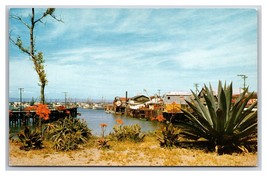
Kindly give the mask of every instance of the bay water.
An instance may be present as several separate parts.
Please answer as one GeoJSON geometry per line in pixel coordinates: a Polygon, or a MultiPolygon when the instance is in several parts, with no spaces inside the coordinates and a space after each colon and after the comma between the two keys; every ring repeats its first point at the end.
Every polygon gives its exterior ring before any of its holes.
{"type": "MultiPolygon", "coordinates": [[[[105,135],[107,135],[111,132],[113,132],[113,129],[114,125],[117,125],[116,119],[117,119],[121,118],[124,123],[123,125],[129,125],[138,124],[141,128],[141,132],[146,132],[153,131],[160,128],[160,123],[156,121],[148,121],[144,119],[141,119],[128,116],[124,115],[118,115],[110,113],[106,113],[104,110],[100,110],[88,109],[78,108],[76,111],[82,115],[75,117],[77,118],[84,119],[86,122],[89,129],[91,129],[92,134],[97,136],[101,136],[102,134],[100,124],[107,124],[106,130],[105,131],[105,135]]],[[[16,134],[21,130],[25,128],[22,126],[10,126],[9,129],[9,133],[12,134],[16,134]]],[[[30,128],[34,128],[31,125],[30,128]]]]}
{"type": "Polygon", "coordinates": [[[77,109],[78,113],[81,113],[81,116],[77,116],[77,118],[79,118],[83,119],[87,122],[88,128],[92,130],[92,134],[98,136],[100,136],[102,133],[101,129],[100,124],[107,124],[106,130],[105,133],[106,135],[113,131],[114,124],[115,125],[117,125],[116,119],[121,119],[125,123],[122,125],[129,125],[138,124],[141,128],[142,132],[146,132],[153,131],[159,128],[160,128],[160,126],[159,122],[153,121],[148,121],[144,119],[134,118],[129,116],[123,115],[118,115],[111,113],[107,113],[103,110],[85,109],[79,108],[77,109]]]}

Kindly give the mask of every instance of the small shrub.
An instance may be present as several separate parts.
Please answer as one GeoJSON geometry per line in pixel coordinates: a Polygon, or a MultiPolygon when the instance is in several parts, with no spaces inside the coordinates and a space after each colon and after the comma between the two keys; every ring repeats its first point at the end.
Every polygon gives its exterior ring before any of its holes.
{"type": "Polygon", "coordinates": [[[45,131],[45,132],[47,139],[52,141],[55,149],[58,150],[63,150],[65,151],[77,149],[79,144],[82,144],[87,143],[88,139],[92,136],[91,131],[87,126],[86,122],[79,119],[74,118],[70,116],[63,119],[60,119],[46,126],[45,131]]]}
{"type": "Polygon", "coordinates": [[[104,123],[103,123],[101,124],[100,125],[102,132],[102,137],[97,140],[98,148],[101,149],[109,149],[110,147],[109,143],[108,145],[109,139],[105,139],[105,134],[106,128],[108,125],[104,123]]]}
{"type": "Polygon", "coordinates": [[[135,124],[133,125],[124,126],[120,125],[115,125],[113,129],[115,131],[110,134],[112,138],[114,138],[119,141],[130,140],[136,142],[142,142],[144,140],[145,134],[144,135],[141,131],[141,127],[137,124],[135,124]]]}
{"type": "Polygon", "coordinates": [[[110,144],[108,143],[109,141],[109,139],[106,139],[102,137],[97,140],[98,148],[101,149],[109,149],[110,148],[110,144]]]}
{"type": "Polygon", "coordinates": [[[178,145],[179,130],[173,126],[173,124],[169,122],[169,123],[164,124],[161,130],[161,134],[157,136],[158,141],[160,142],[160,146],[163,147],[171,148],[178,145]]]}
{"type": "Polygon", "coordinates": [[[43,142],[41,136],[41,132],[35,129],[36,130],[30,130],[29,127],[25,126],[24,130],[17,134],[19,138],[23,145],[23,146],[20,147],[21,150],[25,150],[28,151],[32,149],[39,149],[43,148],[43,142]]]}
{"type": "MultiPolygon", "coordinates": [[[[162,126],[160,132],[159,130],[159,134],[155,134],[157,135],[157,139],[160,143],[160,146],[163,147],[172,148],[174,146],[178,145],[178,142],[179,130],[173,126],[172,121],[173,115],[170,119],[170,121],[168,121],[164,118],[162,114],[160,116],[159,114],[156,118],[152,118],[152,120],[157,120],[157,121],[162,123],[162,126]]],[[[175,105],[175,103],[172,104],[175,105]]]]}

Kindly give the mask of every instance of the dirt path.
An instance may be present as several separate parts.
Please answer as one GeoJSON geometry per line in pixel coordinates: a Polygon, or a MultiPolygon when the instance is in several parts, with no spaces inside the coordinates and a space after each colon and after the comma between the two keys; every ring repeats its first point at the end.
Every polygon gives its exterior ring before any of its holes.
{"type": "Polygon", "coordinates": [[[257,154],[248,153],[244,154],[220,155],[220,156],[215,153],[207,153],[202,150],[178,148],[170,150],[161,148],[153,141],[149,141],[142,143],[123,142],[117,143],[112,143],[112,148],[108,150],[100,150],[93,146],[84,146],[78,150],[65,152],[58,152],[48,146],[41,150],[35,150],[25,151],[19,149],[20,144],[17,142],[9,142],[9,166],[257,166],[257,154]]]}

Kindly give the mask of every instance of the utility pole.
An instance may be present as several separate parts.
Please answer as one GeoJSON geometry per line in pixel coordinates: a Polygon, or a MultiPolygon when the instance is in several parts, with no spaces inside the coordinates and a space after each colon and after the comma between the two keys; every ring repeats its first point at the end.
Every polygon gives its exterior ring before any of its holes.
{"type": "MultiPolygon", "coordinates": [[[[125,92],[126,102],[126,107],[128,104],[128,91],[125,92]]],[[[125,108],[125,110],[126,110],[126,109],[125,108]]]]}
{"type": "Polygon", "coordinates": [[[24,89],[25,88],[19,88],[20,94],[20,111],[22,111],[22,93],[24,89]]]}
{"type": "Polygon", "coordinates": [[[146,89],[143,89],[144,93],[145,91],[150,101],[150,97],[146,89]]]}
{"type": "Polygon", "coordinates": [[[67,92],[63,92],[65,95],[65,109],[66,107],[67,96],[67,92]]]}
{"type": "Polygon", "coordinates": [[[161,89],[158,89],[158,95],[160,98],[160,93],[161,89]]]}
{"type": "Polygon", "coordinates": [[[197,95],[199,91],[198,88],[199,84],[198,83],[194,83],[196,95],[197,95]]]}
{"type": "Polygon", "coordinates": [[[242,74],[236,76],[240,76],[244,81],[243,86],[243,92],[246,88],[246,78],[248,78],[246,75],[242,74]]]}

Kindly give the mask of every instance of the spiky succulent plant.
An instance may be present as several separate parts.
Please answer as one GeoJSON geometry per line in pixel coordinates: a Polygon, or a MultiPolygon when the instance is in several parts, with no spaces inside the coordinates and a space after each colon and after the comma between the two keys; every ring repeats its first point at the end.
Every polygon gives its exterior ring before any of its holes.
{"type": "Polygon", "coordinates": [[[189,122],[182,122],[178,125],[182,129],[179,134],[185,139],[195,141],[202,139],[206,140],[211,150],[216,150],[219,154],[223,153],[227,150],[235,151],[237,149],[244,151],[248,151],[248,146],[257,144],[257,110],[256,110],[257,101],[248,106],[248,102],[252,97],[254,93],[248,93],[248,89],[245,89],[234,102],[233,99],[232,82],[229,86],[223,85],[219,80],[218,89],[218,97],[215,99],[213,92],[212,87],[208,88],[205,84],[204,88],[205,92],[204,95],[205,105],[196,94],[192,91],[194,97],[191,102],[187,102],[193,112],[182,110],[190,120],[189,122]]]}

